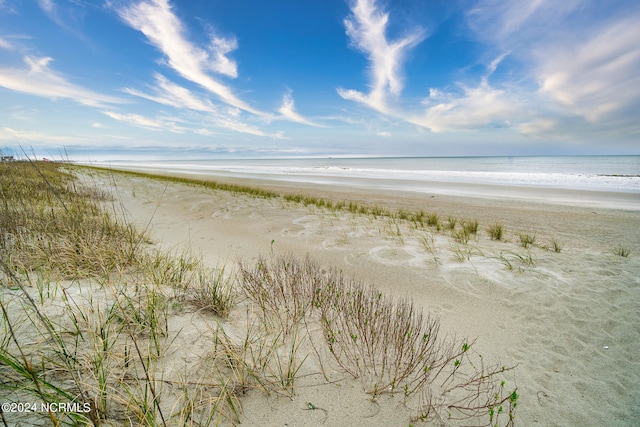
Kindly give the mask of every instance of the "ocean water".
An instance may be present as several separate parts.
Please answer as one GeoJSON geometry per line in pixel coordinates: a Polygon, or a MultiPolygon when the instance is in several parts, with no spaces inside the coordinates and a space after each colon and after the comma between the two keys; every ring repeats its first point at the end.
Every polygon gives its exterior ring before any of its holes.
{"type": "Polygon", "coordinates": [[[436,158],[297,158],[275,159],[225,159],[181,160],[144,162],[134,161],[113,161],[108,164],[115,168],[124,168],[216,176],[230,176],[334,185],[346,185],[369,186],[373,188],[398,189],[413,191],[428,191],[434,183],[469,184],[497,187],[525,187],[541,189],[559,189],[636,194],[640,205],[640,156],[541,156],[537,157],[458,157],[436,158]]]}

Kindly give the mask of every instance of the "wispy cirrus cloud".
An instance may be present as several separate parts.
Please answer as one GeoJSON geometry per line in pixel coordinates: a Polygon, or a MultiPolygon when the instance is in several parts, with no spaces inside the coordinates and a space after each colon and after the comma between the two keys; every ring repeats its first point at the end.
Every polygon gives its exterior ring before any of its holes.
{"type": "Polygon", "coordinates": [[[102,107],[106,105],[124,103],[122,99],[107,95],[101,94],[70,82],[61,74],[53,70],[49,66],[54,58],[48,57],[25,56],[23,59],[27,68],[0,68],[0,86],[16,91],[53,99],[70,99],[80,104],[95,107],[102,107]]]}
{"type": "Polygon", "coordinates": [[[466,11],[466,21],[478,39],[488,44],[493,48],[511,50],[519,46],[529,44],[531,40],[538,40],[544,37],[554,38],[553,34],[564,27],[568,16],[585,6],[587,2],[583,0],[565,0],[561,2],[549,0],[480,0],[466,11]]]}
{"type": "Polygon", "coordinates": [[[138,114],[130,113],[126,114],[110,111],[104,111],[103,113],[112,119],[140,127],[153,130],[164,130],[177,133],[182,133],[186,130],[184,127],[177,125],[178,119],[166,117],[151,118],[138,114]]]}
{"type": "Polygon", "coordinates": [[[371,90],[368,94],[340,89],[339,93],[343,98],[360,102],[390,118],[405,121],[438,132],[475,131],[486,129],[507,128],[527,136],[549,136],[576,135],[616,128],[619,133],[640,133],[640,127],[637,123],[637,111],[640,106],[640,30],[640,6],[630,7],[628,3],[606,9],[607,16],[602,14],[602,8],[587,0],[569,0],[561,3],[551,0],[480,0],[466,11],[466,22],[473,38],[482,45],[475,68],[483,63],[484,72],[468,74],[466,80],[455,81],[443,88],[432,87],[420,106],[391,108],[387,101],[391,95],[398,95],[402,89],[401,70],[406,52],[425,36],[417,31],[395,42],[389,42],[385,34],[390,15],[382,12],[373,0],[357,0],[352,6],[352,15],[345,20],[347,33],[355,46],[369,57],[371,69],[371,90]]]}
{"type": "Polygon", "coordinates": [[[407,52],[425,38],[425,31],[420,28],[413,30],[396,40],[390,41],[386,36],[389,20],[389,14],[380,9],[376,4],[375,0],[356,0],[351,6],[352,15],[344,20],[347,34],[355,47],[367,56],[369,61],[370,85],[370,90],[367,94],[351,89],[338,89],[339,95],[345,99],[362,103],[375,110],[385,113],[390,113],[388,102],[389,95],[398,96],[403,89],[402,68],[407,52]]]}
{"type": "Polygon", "coordinates": [[[461,86],[462,93],[453,94],[442,92],[436,89],[431,89],[430,94],[422,103],[427,106],[425,111],[416,115],[407,115],[407,121],[429,129],[434,132],[458,131],[463,130],[476,130],[487,126],[500,127],[509,127],[511,122],[522,118],[522,100],[505,90],[491,87],[485,78],[479,85],[474,87],[461,86]]]}
{"type": "Polygon", "coordinates": [[[557,44],[540,48],[536,58],[538,65],[536,70],[541,92],[548,95],[567,109],[583,117],[590,122],[597,122],[632,106],[640,107],[640,25],[640,13],[617,20],[614,20],[595,32],[577,40],[561,45],[557,44]]]}
{"type": "Polygon", "coordinates": [[[207,99],[203,99],[197,96],[187,89],[170,81],[161,74],[157,73],[154,76],[156,85],[152,87],[153,94],[146,93],[132,88],[126,88],[122,90],[131,95],[147,99],[152,101],[179,109],[187,109],[206,112],[214,112],[218,109],[207,99]]]}
{"type": "Polygon", "coordinates": [[[33,144],[42,145],[50,143],[59,144],[87,143],[88,141],[84,138],[72,136],[51,135],[43,132],[26,131],[7,127],[0,128],[0,140],[10,141],[14,143],[23,144],[33,144]]]}
{"type": "Polygon", "coordinates": [[[213,35],[208,46],[202,47],[188,41],[185,27],[175,14],[168,0],[144,0],[117,10],[121,19],[133,28],[143,33],[152,45],[162,52],[166,59],[167,65],[187,80],[198,85],[227,105],[228,109],[222,108],[205,98],[196,95],[187,89],[170,81],[159,73],[154,74],[156,84],[150,94],[133,88],[124,89],[127,93],[169,106],[202,112],[211,113],[210,121],[226,129],[261,136],[280,138],[282,134],[265,132],[252,125],[243,122],[239,117],[240,111],[246,112],[263,119],[269,120],[283,118],[290,121],[311,126],[320,126],[295,110],[293,98],[290,93],[286,94],[279,110],[280,116],[256,109],[237,96],[229,85],[224,84],[211,74],[217,74],[235,79],[238,75],[237,62],[228,55],[239,47],[235,36],[227,38],[213,35]]]}
{"type": "Polygon", "coordinates": [[[3,38],[0,38],[0,48],[9,50],[13,49],[13,45],[10,42],[3,38]]]}
{"type": "MultiPolygon", "coordinates": [[[[264,136],[276,138],[280,138],[282,134],[265,132],[254,126],[242,121],[241,116],[241,110],[232,106],[221,108],[213,104],[210,100],[198,96],[186,88],[170,81],[161,74],[155,73],[155,85],[151,87],[152,93],[147,93],[131,88],[122,89],[126,93],[177,109],[185,130],[189,129],[200,135],[209,135],[220,134],[219,130],[209,129],[213,126],[227,130],[259,136],[264,136]]],[[[110,113],[109,116],[114,119],[127,122],[132,125],[154,129],[160,129],[166,125],[155,119],[151,119],[135,114],[110,113]]]]}
{"type": "Polygon", "coordinates": [[[121,19],[133,28],[143,33],[149,41],[153,45],[163,53],[169,66],[184,78],[199,85],[218,97],[225,103],[255,115],[266,116],[267,114],[254,108],[236,96],[231,88],[212,77],[209,73],[213,72],[230,77],[237,77],[237,67],[235,62],[226,55],[237,48],[236,39],[213,38],[207,50],[193,44],[187,38],[182,23],[176,16],[167,0],[147,0],[116,10],[121,19]]]}
{"type": "Polygon", "coordinates": [[[42,11],[54,22],[59,26],[75,36],[76,37],[88,43],[88,40],[80,29],[79,19],[83,14],[77,14],[77,6],[85,6],[80,0],[73,0],[69,2],[65,2],[62,6],[54,0],[37,0],[37,2],[42,11]]]}
{"type": "Polygon", "coordinates": [[[640,7],[631,3],[619,3],[603,9],[593,2],[582,0],[558,2],[551,0],[481,0],[467,14],[468,23],[479,39],[495,52],[507,52],[521,64],[525,70],[521,78],[526,83],[519,88],[522,92],[529,91],[525,106],[531,118],[530,122],[524,119],[518,127],[522,133],[533,135],[548,135],[552,131],[558,134],[575,132],[577,127],[584,127],[593,131],[605,128],[634,129],[638,134],[636,111],[640,104],[640,47],[637,42],[640,38],[640,7]]]}
{"type": "Polygon", "coordinates": [[[290,121],[310,126],[319,127],[325,127],[299,114],[295,109],[294,101],[290,91],[283,96],[282,104],[278,111],[283,117],[290,121]]]}
{"type": "Polygon", "coordinates": [[[114,120],[148,130],[167,131],[175,133],[183,133],[192,132],[196,134],[208,136],[221,134],[225,131],[229,131],[264,137],[268,137],[276,139],[284,139],[282,132],[269,133],[264,131],[257,127],[242,121],[233,109],[231,110],[214,114],[203,112],[199,114],[183,114],[179,116],[166,116],[150,117],[135,113],[123,113],[112,111],[103,111],[104,114],[114,120]]]}
{"type": "Polygon", "coordinates": [[[45,12],[50,13],[55,13],[56,7],[55,3],[51,0],[37,0],[37,1],[39,5],[45,12]]]}

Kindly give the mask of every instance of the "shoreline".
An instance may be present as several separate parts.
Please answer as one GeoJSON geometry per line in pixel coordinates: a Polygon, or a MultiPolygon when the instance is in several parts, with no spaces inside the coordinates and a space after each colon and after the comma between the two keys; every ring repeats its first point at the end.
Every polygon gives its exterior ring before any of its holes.
{"type": "Polygon", "coordinates": [[[178,177],[215,182],[234,183],[261,188],[277,188],[284,193],[289,194],[302,191],[321,192],[331,197],[350,196],[355,194],[370,195],[403,195],[407,198],[419,199],[437,196],[446,198],[454,202],[462,202],[468,199],[490,199],[503,203],[522,202],[533,202],[563,206],[606,208],[635,211],[640,211],[640,194],[632,191],[612,191],[572,189],[549,187],[523,186],[433,181],[386,180],[369,178],[316,176],[296,175],[295,177],[284,175],[234,173],[230,172],[213,172],[203,173],[199,171],[189,172],[150,168],[110,167],[98,167],[104,169],[108,169],[138,172],[170,177],[178,177]]]}

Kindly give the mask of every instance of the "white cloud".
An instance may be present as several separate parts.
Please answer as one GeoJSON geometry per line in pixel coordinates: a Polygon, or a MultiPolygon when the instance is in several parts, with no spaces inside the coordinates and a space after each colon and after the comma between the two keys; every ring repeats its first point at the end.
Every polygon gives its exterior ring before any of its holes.
{"type": "Polygon", "coordinates": [[[238,46],[236,37],[228,39],[214,36],[210,45],[210,49],[215,60],[211,62],[209,66],[212,71],[235,78],[238,76],[237,65],[235,61],[226,56],[229,53],[237,49],[238,46]]]}
{"type": "Polygon", "coordinates": [[[357,0],[351,7],[352,17],[345,19],[346,32],[354,46],[366,55],[370,63],[370,92],[366,94],[355,90],[338,89],[339,95],[346,99],[362,103],[375,110],[385,113],[391,112],[387,102],[388,95],[398,96],[402,90],[403,84],[401,72],[406,53],[424,39],[425,35],[423,29],[417,29],[394,41],[389,41],[386,34],[389,17],[388,13],[382,12],[377,6],[374,0],[357,0]]]}
{"type": "Polygon", "coordinates": [[[584,6],[587,2],[583,0],[480,0],[465,13],[468,24],[480,39],[494,45],[500,49],[511,49],[536,39],[547,37],[554,39],[553,34],[563,27],[562,25],[570,14],[584,6]]]}
{"type": "Polygon", "coordinates": [[[24,131],[6,127],[0,129],[0,140],[8,141],[19,144],[26,143],[40,145],[48,143],[64,143],[68,144],[81,143],[85,143],[89,142],[82,138],[68,136],[50,135],[42,132],[24,131]]]}
{"type": "Polygon", "coordinates": [[[322,127],[322,126],[303,116],[298,113],[295,109],[294,101],[291,92],[284,94],[282,104],[279,110],[278,110],[282,115],[284,117],[290,121],[306,125],[318,127],[322,127]]]}
{"type": "Polygon", "coordinates": [[[125,88],[124,92],[162,104],[174,107],[180,109],[184,108],[198,111],[209,112],[215,112],[217,108],[208,100],[199,98],[192,93],[187,89],[170,81],[157,72],[154,76],[157,85],[153,87],[154,94],[147,94],[132,88],[125,88]]]}
{"type": "Polygon", "coordinates": [[[153,118],[134,113],[122,113],[111,111],[103,111],[103,113],[112,119],[149,130],[159,130],[180,133],[192,132],[201,135],[215,135],[221,133],[220,129],[224,129],[257,136],[283,139],[282,133],[272,133],[266,132],[252,125],[246,123],[230,114],[229,115],[204,113],[200,114],[182,115],[179,117],[171,117],[165,116],[153,118]]]}
{"type": "Polygon", "coordinates": [[[282,132],[270,133],[264,131],[256,127],[243,122],[232,118],[218,118],[215,123],[216,126],[228,129],[237,132],[249,134],[262,137],[270,137],[276,139],[285,139],[282,132]]]}
{"type": "Polygon", "coordinates": [[[522,123],[518,128],[519,132],[524,135],[531,135],[535,136],[542,135],[547,135],[552,132],[557,131],[558,127],[558,121],[548,118],[539,118],[526,123],[522,123]]]}
{"type": "Polygon", "coordinates": [[[46,12],[50,13],[54,12],[55,8],[55,3],[51,0],[38,0],[38,3],[41,8],[46,12]]]}
{"type": "Polygon", "coordinates": [[[168,65],[186,79],[199,85],[219,97],[223,102],[256,115],[267,115],[253,108],[236,96],[230,88],[212,77],[206,71],[212,71],[232,77],[237,75],[235,63],[225,55],[237,47],[237,43],[230,39],[214,38],[208,51],[198,47],[189,42],[186,38],[182,23],[175,15],[167,0],[150,0],[140,2],[118,10],[120,17],[129,25],[144,34],[150,42],[166,56],[168,65]]]}
{"type": "Polygon", "coordinates": [[[50,57],[43,57],[25,56],[23,61],[27,64],[27,69],[7,68],[0,68],[0,86],[16,91],[38,96],[55,99],[61,98],[70,99],[81,104],[94,107],[101,107],[107,104],[123,103],[121,99],[101,94],[69,82],[64,76],[50,69],[49,64],[54,60],[50,57]]]}
{"type": "Polygon", "coordinates": [[[0,38],[0,48],[8,50],[14,49],[13,48],[12,44],[5,39],[4,38],[0,38]]]}
{"type": "Polygon", "coordinates": [[[181,133],[185,131],[185,128],[176,125],[177,119],[171,118],[151,118],[136,114],[133,113],[125,114],[109,111],[104,111],[103,113],[112,119],[148,129],[157,130],[167,130],[172,132],[181,133]]]}
{"type": "Polygon", "coordinates": [[[578,40],[563,45],[545,46],[538,54],[539,65],[537,70],[541,91],[550,96],[568,109],[584,117],[591,122],[596,122],[630,106],[640,104],[640,25],[640,14],[617,21],[613,21],[598,31],[578,40]]]}
{"type": "Polygon", "coordinates": [[[410,116],[407,121],[428,128],[434,132],[439,132],[476,129],[490,125],[504,127],[521,115],[521,107],[513,95],[501,90],[491,87],[485,79],[476,87],[468,87],[462,86],[462,94],[456,95],[441,92],[436,89],[432,89],[428,98],[423,101],[427,107],[426,111],[418,115],[410,116]]]}
{"type": "MultiPolygon", "coordinates": [[[[37,0],[39,6],[48,17],[59,26],[79,38],[83,40],[87,41],[85,37],[77,26],[77,17],[74,13],[74,9],[70,8],[68,4],[63,4],[62,8],[61,6],[52,0],[37,0]]],[[[76,7],[79,3],[75,3],[76,7]]]]}
{"type": "Polygon", "coordinates": [[[411,122],[442,132],[463,129],[476,129],[486,126],[508,126],[524,135],[564,137],[571,134],[583,136],[608,129],[617,133],[638,133],[637,114],[640,102],[640,29],[637,24],[640,20],[639,8],[623,6],[610,8],[589,1],[577,0],[558,2],[551,0],[481,0],[467,12],[467,21],[479,41],[485,44],[484,57],[495,57],[486,66],[487,72],[478,85],[457,83],[463,90],[445,93],[434,90],[425,102],[427,109],[423,114],[412,116],[411,122]],[[511,73],[493,74],[502,64],[509,57],[511,73]]]}

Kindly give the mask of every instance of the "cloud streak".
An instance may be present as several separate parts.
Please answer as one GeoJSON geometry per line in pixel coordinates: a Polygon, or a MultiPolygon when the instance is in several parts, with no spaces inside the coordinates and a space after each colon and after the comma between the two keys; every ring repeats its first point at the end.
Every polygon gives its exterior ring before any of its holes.
{"type": "Polygon", "coordinates": [[[69,136],[50,135],[42,132],[26,131],[16,129],[7,127],[0,128],[0,140],[15,142],[19,144],[26,143],[41,145],[48,143],[61,144],[80,144],[89,142],[85,138],[81,138],[69,136]]]}
{"type": "Polygon", "coordinates": [[[98,93],[70,82],[62,75],[52,70],[49,65],[54,59],[50,57],[25,56],[23,59],[26,65],[26,69],[14,68],[0,68],[0,86],[16,91],[53,99],[70,99],[80,104],[95,107],[102,107],[109,104],[117,104],[125,102],[118,98],[98,93]]]}
{"type": "Polygon", "coordinates": [[[154,94],[150,94],[131,88],[126,88],[122,91],[131,95],[143,98],[165,105],[180,109],[188,109],[192,110],[212,113],[217,111],[216,107],[208,100],[199,98],[187,89],[170,81],[161,74],[157,73],[154,76],[157,85],[153,89],[154,94]]]}
{"type": "Polygon", "coordinates": [[[640,95],[640,30],[638,23],[640,14],[610,23],[589,37],[560,47],[556,46],[547,47],[538,54],[539,65],[537,71],[541,92],[546,94],[568,109],[582,116],[589,122],[596,122],[633,105],[638,106],[640,95]]]}
{"type": "MultiPolygon", "coordinates": [[[[485,64],[485,71],[471,81],[457,81],[443,89],[432,87],[420,106],[390,107],[390,96],[399,97],[402,87],[401,71],[406,53],[424,38],[424,33],[417,30],[396,41],[388,41],[386,34],[390,15],[380,10],[374,0],[357,0],[351,7],[352,15],[344,21],[351,43],[369,58],[371,81],[369,93],[341,89],[337,92],[345,99],[360,102],[390,118],[397,119],[437,132],[475,131],[500,128],[530,136],[545,136],[587,133],[575,129],[581,127],[595,131],[614,126],[638,133],[636,112],[640,106],[640,29],[640,9],[607,11],[610,16],[602,16],[602,10],[585,0],[570,0],[558,3],[552,0],[480,0],[466,12],[466,24],[484,49],[479,55],[480,62],[485,64]]],[[[438,57],[434,57],[432,61],[437,68],[438,57]]]]}
{"type": "Polygon", "coordinates": [[[121,9],[117,11],[122,20],[135,29],[143,33],[152,45],[162,52],[166,59],[169,66],[184,78],[199,85],[218,97],[225,103],[255,115],[266,116],[267,114],[252,107],[235,95],[231,88],[221,83],[208,73],[213,72],[231,77],[237,77],[237,67],[234,61],[227,57],[227,54],[237,48],[236,39],[213,38],[208,51],[196,46],[187,40],[183,26],[179,19],[174,14],[167,0],[151,0],[140,2],[121,9]]]}
{"type": "Polygon", "coordinates": [[[424,113],[417,115],[409,115],[407,120],[411,123],[427,128],[434,132],[461,131],[476,130],[487,126],[500,127],[508,127],[512,121],[521,118],[522,107],[513,94],[509,94],[506,90],[501,90],[491,87],[485,79],[481,84],[475,87],[462,86],[462,94],[456,95],[444,93],[432,88],[429,97],[422,102],[428,107],[424,113]]]}
{"type": "Polygon", "coordinates": [[[137,114],[132,113],[124,114],[111,111],[104,111],[104,114],[113,119],[119,121],[143,128],[154,130],[165,130],[177,133],[183,133],[186,129],[175,124],[178,120],[170,118],[156,118],[154,119],[137,114]]]}
{"type": "Polygon", "coordinates": [[[389,21],[389,14],[380,10],[374,0],[357,0],[351,7],[352,15],[344,20],[346,32],[354,46],[368,57],[370,69],[370,90],[367,94],[351,89],[338,89],[339,95],[345,99],[361,103],[377,111],[384,113],[391,113],[388,103],[389,95],[398,96],[402,90],[403,84],[401,72],[406,53],[425,38],[425,32],[421,29],[415,29],[404,36],[394,41],[389,41],[386,34],[389,21]]]}
{"type": "Polygon", "coordinates": [[[292,122],[298,123],[310,126],[319,127],[325,127],[299,114],[295,109],[294,101],[291,92],[284,94],[282,104],[278,111],[283,117],[292,122]]]}

